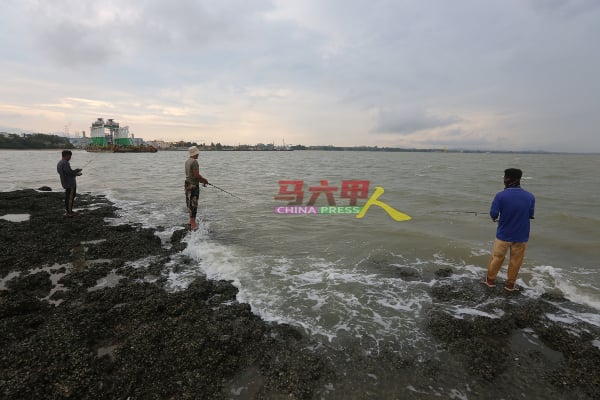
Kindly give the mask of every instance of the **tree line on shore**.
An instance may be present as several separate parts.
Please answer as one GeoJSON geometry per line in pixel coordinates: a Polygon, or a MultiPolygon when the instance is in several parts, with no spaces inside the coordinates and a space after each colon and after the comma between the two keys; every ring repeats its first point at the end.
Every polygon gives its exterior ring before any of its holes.
{"type": "Polygon", "coordinates": [[[71,143],[68,138],[52,135],[38,133],[22,135],[11,133],[0,133],[0,148],[3,149],[73,149],[74,147],[71,143]]]}

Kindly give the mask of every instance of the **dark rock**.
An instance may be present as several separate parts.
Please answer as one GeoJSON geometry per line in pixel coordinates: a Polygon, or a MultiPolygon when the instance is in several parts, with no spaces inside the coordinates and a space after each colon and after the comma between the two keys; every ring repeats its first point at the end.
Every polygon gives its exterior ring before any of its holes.
{"type": "Polygon", "coordinates": [[[41,297],[46,297],[52,288],[52,283],[50,279],[50,272],[42,271],[36,273],[17,277],[12,279],[7,282],[7,287],[11,290],[18,291],[22,293],[26,293],[32,296],[41,297]]]}
{"type": "Polygon", "coordinates": [[[445,278],[450,276],[454,273],[453,272],[451,268],[441,268],[435,272],[435,276],[439,278],[445,278]]]}
{"type": "Polygon", "coordinates": [[[546,295],[536,299],[506,293],[500,288],[489,289],[478,282],[464,279],[460,281],[441,281],[432,287],[432,295],[436,302],[428,313],[427,326],[433,337],[443,343],[453,357],[473,376],[488,382],[503,381],[508,374],[513,384],[531,385],[532,381],[537,383],[541,380],[543,385],[536,385],[539,398],[591,399],[600,398],[600,379],[596,369],[600,362],[600,350],[591,343],[600,336],[600,329],[585,323],[562,324],[549,320],[548,314],[560,314],[560,310],[548,300],[565,302],[565,298],[546,295]],[[456,309],[471,310],[471,312],[457,314],[456,309]],[[524,340],[515,340],[525,335],[524,340]]]}
{"type": "MultiPolygon", "coordinates": [[[[431,354],[411,353],[411,343],[384,344],[375,337],[354,337],[342,340],[334,347],[314,341],[292,326],[266,323],[253,313],[249,305],[236,302],[238,291],[230,282],[198,278],[181,292],[165,292],[165,271],[176,271],[198,262],[178,253],[184,248],[185,228],[176,231],[165,248],[153,230],[136,225],[109,226],[104,219],[115,217],[118,210],[102,196],[80,195],[75,202],[83,209],[77,218],[63,218],[63,193],[27,190],[0,193],[0,213],[30,213],[31,220],[17,223],[0,220],[0,277],[19,275],[3,281],[7,290],[0,290],[0,397],[10,399],[103,399],[232,398],[232,392],[244,388],[239,399],[454,398],[467,398],[600,399],[600,350],[597,346],[600,328],[581,322],[562,323],[553,318],[564,307],[587,313],[595,312],[574,304],[558,294],[545,294],[538,299],[483,286],[478,280],[459,279],[448,269],[439,269],[433,282],[422,328],[431,346],[431,354]],[[97,284],[111,274],[115,279],[102,287],[97,284]],[[148,275],[160,277],[151,284],[145,281],[148,275]]],[[[367,261],[384,276],[412,280],[423,279],[415,269],[396,266],[393,254],[376,254],[367,261]]]]}
{"type": "Polygon", "coordinates": [[[63,218],[63,193],[24,191],[0,193],[0,212],[10,213],[29,212],[32,216],[28,222],[0,224],[0,273],[2,277],[15,270],[21,274],[6,282],[7,290],[0,291],[0,397],[14,399],[196,398],[217,399],[231,398],[228,389],[241,377],[253,377],[253,393],[259,398],[311,399],[332,369],[326,358],[308,348],[315,347],[304,334],[294,329],[266,323],[251,312],[250,305],[236,302],[237,289],[229,282],[197,278],[186,290],[173,293],[163,290],[164,276],[152,284],[140,281],[147,275],[160,275],[172,261],[185,263],[191,260],[176,254],[187,231],[176,231],[171,241],[172,249],[165,249],[153,230],[133,225],[109,226],[103,220],[115,217],[116,210],[105,198],[81,194],[75,202],[83,209],[77,218],[63,218]],[[113,270],[120,278],[103,288],[96,285],[113,270]],[[51,279],[55,275],[61,287],[49,297],[56,305],[39,299],[48,295],[53,287],[51,279]],[[126,268],[127,262],[148,258],[153,260],[146,266],[126,268]],[[100,208],[85,209],[92,204],[100,208]],[[42,272],[30,273],[40,267],[42,272]]]}

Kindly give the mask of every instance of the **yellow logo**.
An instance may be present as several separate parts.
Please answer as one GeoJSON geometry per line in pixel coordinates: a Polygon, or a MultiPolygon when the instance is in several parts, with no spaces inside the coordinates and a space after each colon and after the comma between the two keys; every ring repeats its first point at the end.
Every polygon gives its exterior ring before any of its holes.
{"type": "Polygon", "coordinates": [[[377,199],[384,193],[383,187],[377,186],[374,192],[362,208],[362,210],[356,216],[356,218],[360,219],[364,217],[369,208],[373,205],[381,207],[390,217],[399,222],[403,221],[407,221],[412,219],[410,216],[395,209],[387,204],[377,199]]]}

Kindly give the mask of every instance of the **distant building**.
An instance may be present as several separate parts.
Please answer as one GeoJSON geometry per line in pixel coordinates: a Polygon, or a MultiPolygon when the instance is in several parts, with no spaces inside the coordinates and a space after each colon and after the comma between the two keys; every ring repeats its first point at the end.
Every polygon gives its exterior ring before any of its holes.
{"type": "Polygon", "coordinates": [[[69,138],[68,139],[72,145],[76,148],[84,148],[90,144],[92,140],[88,137],[83,136],[85,137],[69,138]]]}
{"type": "Polygon", "coordinates": [[[162,149],[170,146],[163,140],[154,140],[152,141],[147,141],[146,143],[158,149],[162,149]]]}

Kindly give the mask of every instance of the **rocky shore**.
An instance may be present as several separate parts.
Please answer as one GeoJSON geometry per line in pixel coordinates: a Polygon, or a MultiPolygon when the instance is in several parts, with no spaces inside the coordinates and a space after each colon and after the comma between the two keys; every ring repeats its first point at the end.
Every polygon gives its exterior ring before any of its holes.
{"type": "Polygon", "coordinates": [[[150,230],[135,226],[110,226],[104,219],[115,217],[118,211],[106,199],[83,194],[75,200],[81,214],[74,218],[64,218],[63,193],[25,190],[0,194],[0,216],[8,214],[30,214],[29,221],[15,222],[0,219],[0,274],[2,284],[0,294],[0,398],[12,399],[214,399],[234,397],[245,398],[312,398],[317,382],[329,374],[328,365],[314,352],[307,350],[306,338],[287,326],[267,324],[251,313],[249,306],[235,302],[237,289],[227,282],[198,279],[184,291],[169,293],[162,288],[161,270],[182,247],[183,229],[175,233],[167,246],[150,230]],[[147,261],[134,266],[129,262],[141,259],[147,261]],[[111,275],[119,283],[107,280],[111,275]]]}
{"type": "Polygon", "coordinates": [[[332,345],[319,343],[294,328],[264,322],[236,300],[237,289],[228,282],[197,279],[186,290],[171,292],[165,290],[165,265],[191,262],[180,255],[186,230],[177,230],[165,244],[154,231],[140,226],[108,224],[120,211],[102,196],[80,195],[75,202],[81,214],[73,219],[63,217],[63,193],[25,190],[0,193],[0,398],[10,399],[428,399],[433,398],[506,399],[600,399],[600,328],[581,321],[561,321],[561,307],[580,307],[554,294],[535,299],[482,286],[479,282],[453,279],[452,270],[440,270],[431,291],[432,303],[424,314],[422,330],[430,337],[431,351],[407,353],[393,345],[365,346],[365,341],[332,345]],[[22,219],[1,218],[7,215],[28,214],[22,219]]]}

